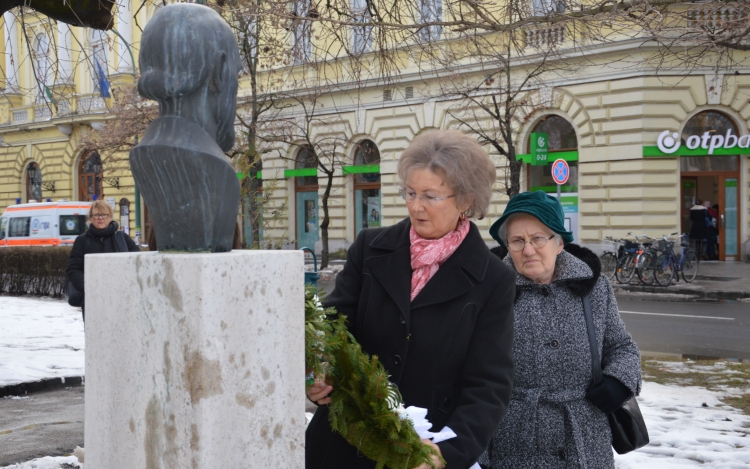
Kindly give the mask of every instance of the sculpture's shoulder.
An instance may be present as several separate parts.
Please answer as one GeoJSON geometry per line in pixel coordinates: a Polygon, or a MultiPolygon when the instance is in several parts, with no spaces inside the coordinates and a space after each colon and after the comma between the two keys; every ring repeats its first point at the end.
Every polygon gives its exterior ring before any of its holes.
{"type": "Polygon", "coordinates": [[[150,147],[166,147],[183,150],[189,153],[203,153],[217,156],[226,161],[226,156],[214,139],[195,122],[186,118],[170,116],[156,118],[149,126],[141,141],[133,150],[137,153],[144,151],[148,152],[150,147]]]}

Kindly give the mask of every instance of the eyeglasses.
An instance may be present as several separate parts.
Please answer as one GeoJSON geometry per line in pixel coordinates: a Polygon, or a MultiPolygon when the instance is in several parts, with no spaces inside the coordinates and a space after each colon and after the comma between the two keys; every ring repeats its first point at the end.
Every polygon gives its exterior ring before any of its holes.
{"type": "Polygon", "coordinates": [[[418,197],[422,202],[422,203],[429,206],[433,206],[444,200],[455,196],[455,194],[447,196],[441,197],[432,196],[427,194],[417,195],[416,192],[402,188],[403,189],[399,189],[399,193],[404,200],[409,204],[414,202],[418,197]]]}
{"type": "Polygon", "coordinates": [[[101,219],[105,219],[110,217],[110,215],[105,213],[104,214],[100,213],[96,213],[98,214],[92,214],[92,218],[101,219]]]}
{"type": "MultiPolygon", "coordinates": [[[[550,239],[554,239],[555,235],[549,237],[537,236],[533,237],[528,241],[534,249],[540,249],[544,247],[550,239]]],[[[508,246],[511,251],[521,251],[524,249],[527,242],[521,239],[515,239],[515,240],[508,242],[508,246]]]]}

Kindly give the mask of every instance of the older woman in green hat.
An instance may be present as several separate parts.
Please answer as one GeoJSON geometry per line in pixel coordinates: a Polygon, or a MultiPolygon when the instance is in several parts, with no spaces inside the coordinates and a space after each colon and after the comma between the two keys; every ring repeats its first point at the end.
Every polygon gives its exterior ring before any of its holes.
{"type": "Polygon", "coordinates": [[[606,415],[622,406],[630,397],[639,393],[641,385],[640,358],[638,349],[620,318],[613,290],[608,280],[600,274],[601,267],[597,256],[588,249],[572,244],[573,234],[565,229],[562,207],[556,199],[540,191],[521,193],[511,200],[501,218],[491,226],[490,235],[501,244],[492,251],[516,272],[517,291],[514,309],[514,387],[509,407],[487,449],[478,462],[484,468],[540,468],[545,467],[614,468],[611,433],[606,415]],[[598,386],[592,386],[592,357],[582,299],[586,295],[590,301],[603,380],[598,386]]]}

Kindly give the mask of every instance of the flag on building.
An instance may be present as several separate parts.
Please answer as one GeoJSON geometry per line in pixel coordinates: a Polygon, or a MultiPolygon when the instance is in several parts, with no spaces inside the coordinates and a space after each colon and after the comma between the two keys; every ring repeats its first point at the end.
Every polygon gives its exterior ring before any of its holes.
{"type": "Polygon", "coordinates": [[[97,70],[98,80],[100,91],[100,96],[104,98],[110,98],[110,87],[109,82],[106,77],[104,72],[98,60],[94,58],[97,70]]]}

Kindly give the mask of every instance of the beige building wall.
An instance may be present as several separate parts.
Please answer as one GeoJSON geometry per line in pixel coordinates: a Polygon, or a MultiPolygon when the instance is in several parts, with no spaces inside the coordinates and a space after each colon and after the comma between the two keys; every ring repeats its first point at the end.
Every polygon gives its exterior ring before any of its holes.
{"type": "MultiPolygon", "coordinates": [[[[636,76],[619,79],[560,84],[551,90],[552,98],[548,106],[532,115],[518,130],[517,150],[523,153],[528,135],[542,116],[550,114],[560,115],[572,123],[577,133],[579,148],[579,225],[576,239],[583,244],[601,250],[603,236],[625,237],[628,232],[645,233],[654,237],[680,231],[680,162],[678,157],[643,158],[643,147],[655,145],[658,134],[667,128],[680,132],[689,118],[702,111],[713,110],[725,113],[733,119],[742,133],[748,133],[750,77],[723,77],[720,94],[712,93],[711,87],[716,85],[712,75],[693,76],[636,76]]],[[[382,216],[384,227],[396,223],[409,214],[398,194],[397,160],[416,135],[428,129],[457,127],[445,110],[456,103],[441,101],[411,102],[401,99],[385,103],[374,99],[346,115],[356,114],[355,124],[346,129],[346,137],[353,141],[369,138],[376,143],[381,154],[382,216]]],[[[349,245],[356,235],[353,225],[353,191],[349,188],[342,191],[332,203],[331,239],[349,245]]],[[[747,239],[750,232],[750,213],[748,156],[743,156],[741,190],[741,242],[747,239]]],[[[488,243],[493,244],[486,230],[502,213],[508,200],[497,185],[489,217],[476,222],[488,243]]],[[[503,158],[491,153],[500,175],[506,164],[503,158]]],[[[340,176],[336,187],[351,186],[351,176],[340,176]]],[[[540,90],[530,90],[527,99],[541,101],[540,90]]],[[[269,156],[263,166],[279,167],[277,159],[269,156]]],[[[521,188],[527,187],[525,170],[521,188]]],[[[293,224],[294,215],[290,209],[289,223],[293,224]]],[[[286,202],[293,208],[291,193],[286,202]]]]}

